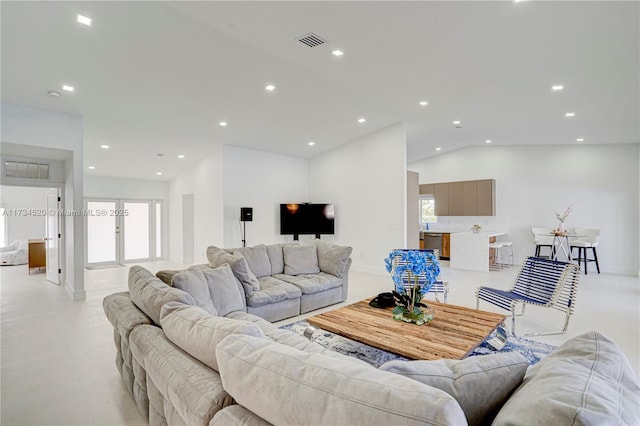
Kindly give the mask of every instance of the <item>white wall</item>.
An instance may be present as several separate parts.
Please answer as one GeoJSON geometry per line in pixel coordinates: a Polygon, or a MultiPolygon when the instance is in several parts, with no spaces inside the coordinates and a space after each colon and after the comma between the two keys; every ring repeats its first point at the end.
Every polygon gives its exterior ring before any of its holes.
{"type": "Polygon", "coordinates": [[[169,238],[170,242],[169,253],[171,261],[183,263],[183,247],[182,228],[183,224],[182,201],[184,194],[194,194],[194,222],[195,238],[194,243],[195,263],[206,263],[206,246],[213,245],[223,247],[224,240],[223,217],[223,154],[221,145],[214,145],[210,154],[205,157],[191,169],[171,180],[169,184],[169,238]]]}
{"type": "MultiPolygon", "coordinates": [[[[3,102],[1,108],[1,142],[25,146],[25,151],[29,147],[53,148],[69,151],[68,156],[65,160],[65,185],[63,193],[63,209],[81,211],[83,204],[83,118],[76,115],[57,113],[3,102]]],[[[63,243],[64,247],[63,256],[62,279],[70,296],[74,300],[80,300],[85,299],[84,280],[84,237],[83,218],[79,216],[65,216],[64,221],[63,243]]]]}
{"type": "Polygon", "coordinates": [[[322,202],[323,200],[308,199],[308,160],[240,148],[225,146],[223,150],[224,160],[224,247],[240,247],[242,243],[240,215],[240,207],[253,207],[253,222],[246,222],[246,234],[247,246],[259,244],[268,244],[292,240],[292,236],[280,236],[280,218],[279,207],[281,203],[294,202],[322,202]]]}
{"type": "Polygon", "coordinates": [[[90,176],[84,175],[84,194],[85,198],[103,198],[118,199],[141,200],[167,200],[169,196],[169,182],[165,181],[160,181],[136,179],[90,176]]]}
{"type": "Polygon", "coordinates": [[[9,186],[3,185],[0,189],[0,205],[9,211],[17,209],[23,209],[32,210],[37,214],[29,215],[9,215],[5,217],[7,224],[7,243],[9,244],[15,240],[24,239],[41,239],[46,237],[46,216],[37,212],[45,212],[47,208],[46,197],[48,188],[9,186]]]}
{"type": "Polygon", "coordinates": [[[392,249],[406,247],[406,187],[407,183],[406,152],[406,132],[404,124],[397,124],[366,136],[310,160],[310,198],[315,202],[330,202],[336,204],[336,235],[321,238],[340,244],[353,246],[353,269],[378,273],[385,273],[384,260],[392,249]]]}
{"type": "Polygon", "coordinates": [[[597,249],[601,271],[634,275],[638,273],[639,245],[639,145],[587,145],[528,147],[472,147],[441,155],[410,164],[409,169],[420,173],[420,183],[428,183],[492,178],[496,179],[496,216],[480,218],[449,217],[439,218],[439,222],[468,225],[472,221],[485,225],[489,229],[508,231],[508,239],[514,242],[515,256],[519,260],[534,253],[534,246],[530,230],[532,226],[556,227],[558,222],[553,211],[562,211],[570,204],[574,204],[574,210],[565,222],[567,227],[594,227],[603,229],[603,236],[597,249]]]}

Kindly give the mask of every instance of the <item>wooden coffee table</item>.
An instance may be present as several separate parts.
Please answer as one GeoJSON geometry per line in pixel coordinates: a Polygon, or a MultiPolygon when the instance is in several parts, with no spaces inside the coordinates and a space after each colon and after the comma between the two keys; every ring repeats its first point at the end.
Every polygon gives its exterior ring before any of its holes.
{"type": "Polygon", "coordinates": [[[410,359],[423,360],[452,359],[462,359],[487,338],[505,319],[504,315],[459,306],[428,301],[428,305],[434,307],[434,319],[429,324],[417,325],[392,319],[392,308],[382,309],[369,306],[370,298],[347,306],[308,318],[307,321],[314,326],[372,346],[387,351],[395,353],[410,359]]]}

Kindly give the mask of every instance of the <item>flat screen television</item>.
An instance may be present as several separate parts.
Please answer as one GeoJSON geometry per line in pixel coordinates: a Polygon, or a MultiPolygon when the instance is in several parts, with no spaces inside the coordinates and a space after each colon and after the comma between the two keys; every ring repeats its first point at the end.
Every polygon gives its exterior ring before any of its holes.
{"type": "Polygon", "coordinates": [[[318,236],[322,234],[335,234],[335,204],[322,204],[300,203],[298,204],[280,204],[280,234],[285,235],[314,234],[318,236]]]}

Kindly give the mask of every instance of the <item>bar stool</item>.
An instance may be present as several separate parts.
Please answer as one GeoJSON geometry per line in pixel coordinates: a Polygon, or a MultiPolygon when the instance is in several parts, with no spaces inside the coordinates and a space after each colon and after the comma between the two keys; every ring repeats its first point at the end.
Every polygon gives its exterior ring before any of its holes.
{"type": "Polygon", "coordinates": [[[490,265],[490,270],[498,270],[503,269],[507,267],[513,266],[513,243],[510,241],[497,241],[495,242],[489,243],[489,248],[495,250],[495,263],[490,265]],[[507,264],[506,258],[510,258],[507,264]]]}
{"type": "Polygon", "coordinates": [[[490,262],[489,269],[492,270],[498,270],[502,269],[502,266],[499,260],[502,256],[503,242],[501,242],[495,241],[497,242],[493,242],[489,243],[489,248],[490,250],[494,250],[494,263],[490,262]]]}

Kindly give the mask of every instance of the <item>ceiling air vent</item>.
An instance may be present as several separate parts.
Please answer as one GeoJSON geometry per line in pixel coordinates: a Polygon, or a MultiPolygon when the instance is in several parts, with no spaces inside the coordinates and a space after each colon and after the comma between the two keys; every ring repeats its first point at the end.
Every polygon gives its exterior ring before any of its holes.
{"type": "Polygon", "coordinates": [[[49,164],[14,161],[5,161],[5,177],[10,178],[42,180],[49,180],[49,164]]]}
{"type": "Polygon", "coordinates": [[[313,33],[309,33],[297,38],[299,39],[297,40],[309,47],[316,47],[326,43],[326,40],[323,39],[317,35],[313,33]]]}

